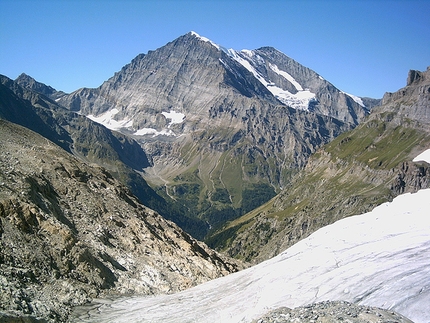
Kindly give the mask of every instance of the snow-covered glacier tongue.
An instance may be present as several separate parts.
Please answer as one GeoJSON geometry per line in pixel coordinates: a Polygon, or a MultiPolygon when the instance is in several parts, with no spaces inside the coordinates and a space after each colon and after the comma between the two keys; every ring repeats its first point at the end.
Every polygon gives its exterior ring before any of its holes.
{"type": "Polygon", "coordinates": [[[149,297],[135,297],[98,300],[89,306],[77,308],[73,322],[249,322],[271,309],[286,306],[290,308],[327,300],[341,300],[393,310],[418,323],[430,322],[430,190],[426,189],[413,194],[405,194],[397,197],[390,203],[384,203],[368,213],[347,218],[319,230],[272,259],[245,270],[198,286],[176,294],[149,297]]]}

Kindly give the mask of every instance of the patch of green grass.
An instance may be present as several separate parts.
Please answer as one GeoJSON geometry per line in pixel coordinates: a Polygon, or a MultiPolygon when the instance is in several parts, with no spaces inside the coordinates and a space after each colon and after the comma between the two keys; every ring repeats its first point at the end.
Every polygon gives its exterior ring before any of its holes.
{"type": "Polygon", "coordinates": [[[350,161],[355,160],[364,164],[374,169],[389,169],[394,167],[407,158],[413,148],[417,146],[427,135],[416,130],[402,125],[394,126],[378,119],[374,119],[358,127],[353,131],[342,134],[325,147],[326,150],[334,157],[350,161]]]}

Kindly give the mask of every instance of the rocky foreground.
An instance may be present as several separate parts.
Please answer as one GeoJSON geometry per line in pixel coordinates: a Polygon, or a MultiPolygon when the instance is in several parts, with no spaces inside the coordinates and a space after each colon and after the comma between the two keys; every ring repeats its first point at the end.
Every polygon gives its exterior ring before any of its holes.
{"type": "Polygon", "coordinates": [[[27,129],[0,119],[0,322],[65,322],[73,306],[84,304],[93,298],[104,295],[173,293],[241,269],[239,264],[218,254],[145,206],[103,168],[90,166],[81,162],[48,140],[27,129]]]}
{"type": "Polygon", "coordinates": [[[375,322],[382,323],[410,323],[412,321],[397,313],[396,312],[368,306],[362,306],[342,301],[327,301],[299,307],[291,309],[285,307],[274,310],[261,317],[251,323],[325,323],[336,323],[340,322],[357,323],[371,323],[375,322]]]}

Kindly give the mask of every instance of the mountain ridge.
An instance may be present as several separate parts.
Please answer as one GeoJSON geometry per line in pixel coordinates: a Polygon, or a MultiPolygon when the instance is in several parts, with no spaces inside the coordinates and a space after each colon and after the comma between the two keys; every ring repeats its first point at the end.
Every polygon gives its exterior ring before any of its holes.
{"type": "MultiPolygon", "coordinates": [[[[206,226],[204,222],[192,219],[186,216],[185,211],[179,206],[170,204],[167,208],[166,201],[149,187],[147,183],[138,172],[142,170],[150,164],[145,152],[139,144],[131,138],[118,132],[110,130],[86,117],[65,109],[55,101],[33,90],[24,88],[17,82],[0,75],[0,90],[1,94],[0,109],[0,117],[28,128],[39,133],[79,158],[85,162],[99,165],[107,169],[118,179],[133,191],[136,196],[146,205],[156,210],[167,218],[173,220],[182,227],[186,226],[189,232],[198,237],[199,227],[206,226]]],[[[32,80],[29,84],[34,84],[39,82],[32,80]]],[[[45,86],[40,83],[39,88],[45,86]]]]}

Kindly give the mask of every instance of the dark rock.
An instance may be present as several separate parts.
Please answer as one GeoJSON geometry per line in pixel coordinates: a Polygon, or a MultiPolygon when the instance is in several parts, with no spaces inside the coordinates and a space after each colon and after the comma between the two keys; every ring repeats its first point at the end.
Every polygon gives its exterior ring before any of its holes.
{"type": "Polygon", "coordinates": [[[253,323],[313,323],[336,323],[340,322],[361,323],[413,323],[412,321],[397,313],[392,311],[374,307],[358,305],[343,301],[327,301],[325,302],[311,304],[293,309],[281,308],[271,311],[262,317],[252,322],[253,323]]]}

